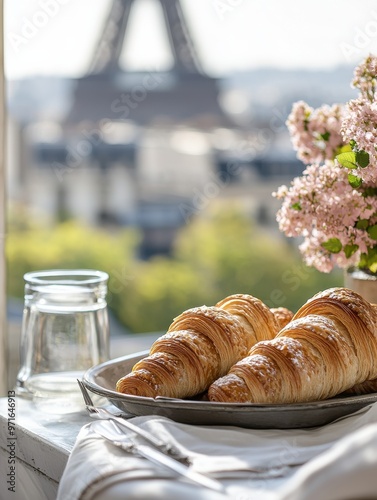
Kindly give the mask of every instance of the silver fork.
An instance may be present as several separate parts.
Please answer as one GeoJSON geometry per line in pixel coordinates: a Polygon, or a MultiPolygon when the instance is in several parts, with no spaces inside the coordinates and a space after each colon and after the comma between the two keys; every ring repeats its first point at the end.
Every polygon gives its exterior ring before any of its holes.
{"type": "Polygon", "coordinates": [[[143,429],[124,419],[115,415],[104,408],[96,407],[93,402],[86,387],[83,382],[77,379],[78,384],[84,400],[86,408],[91,418],[103,420],[112,420],[118,427],[122,427],[137,434],[150,444],[164,453],[181,462],[189,466],[190,462],[188,457],[183,456],[181,452],[175,447],[160,440],[153,435],[143,429]]]}

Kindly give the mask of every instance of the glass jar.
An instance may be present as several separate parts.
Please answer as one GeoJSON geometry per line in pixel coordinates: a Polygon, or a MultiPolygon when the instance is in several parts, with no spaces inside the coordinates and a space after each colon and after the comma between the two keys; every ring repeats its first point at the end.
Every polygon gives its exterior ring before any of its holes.
{"type": "Polygon", "coordinates": [[[75,410],[80,395],[77,381],[87,369],[109,358],[109,330],[106,298],[108,275],[102,271],[85,270],[50,270],[25,273],[25,293],[20,352],[20,360],[21,366],[17,376],[16,389],[18,394],[31,398],[38,403],[45,403],[46,408],[57,409],[61,412],[75,410]]]}

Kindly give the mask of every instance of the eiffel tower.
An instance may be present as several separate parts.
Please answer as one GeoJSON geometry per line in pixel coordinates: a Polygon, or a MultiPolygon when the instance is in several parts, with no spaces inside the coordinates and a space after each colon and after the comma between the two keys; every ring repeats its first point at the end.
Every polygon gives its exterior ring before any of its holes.
{"type": "Polygon", "coordinates": [[[173,123],[186,122],[207,126],[232,126],[231,120],[225,115],[218,103],[218,89],[217,80],[206,75],[201,65],[179,0],[158,0],[161,7],[174,60],[174,64],[170,71],[164,72],[143,73],[123,70],[120,66],[119,60],[127,33],[127,28],[131,10],[136,0],[112,0],[111,7],[95,49],[87,74],[78,80],[72,108],[67,118],[68,123],[74,124],[86,119],[96,122],[102,119],[116,120],[127,119],[143,126],[154,122],[160,118],[167,119],[173,123]]]}

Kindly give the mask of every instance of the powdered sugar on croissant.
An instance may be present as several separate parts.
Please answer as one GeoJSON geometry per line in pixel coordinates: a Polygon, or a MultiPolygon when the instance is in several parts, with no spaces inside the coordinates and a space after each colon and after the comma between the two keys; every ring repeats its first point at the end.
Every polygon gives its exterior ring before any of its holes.
{"type": "Polygon", "coordinates": [[[121,378],[115,387],[121,393],[152,397],[163,396],[178,398],[192,397],[206,390],[213,381],[227,373],[231,366],[247,355],[251,346],[261,338],[272,339],[279,330],[279,324],[273,313],[264,303],[252,296],[243,294],[237,294],[228,297],[213,307],[204,306],[190,309],[175,318],[167,333],[158,339],[152,346],[149,355],[134,366],[132,372],[121,378]]]}
{"type": "Polygon", "coordinates": [[[299,309],[291,322],[287,324],[273,340],[260,342],[252,347],[247,357],[235,364],[227,375],[214,382],[209,389],[208,393],[210,401],[268,403],[292,403],[326,399],[342,392],[368,379],[377,378],[377,339],[375,326],[377,318],[374,308],[357,293],[345,288],[333,288],[317,294],[299,309]]]}

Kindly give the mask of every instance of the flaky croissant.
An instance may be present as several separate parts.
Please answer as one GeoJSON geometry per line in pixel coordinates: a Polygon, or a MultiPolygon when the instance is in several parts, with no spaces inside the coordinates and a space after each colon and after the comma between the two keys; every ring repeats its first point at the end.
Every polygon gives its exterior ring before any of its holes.
{"type": "MultiPolygon", "coordinates": [[[[360,395],[373,393],[377,392],[377,379],[373,379],[371,380],[367,380],[358,384],[351,388],[346,390],[344,394],[347,395],[360,395]]],[[[372,304],[372,306],[377,316],[377,304],[372,304]]],[[[377,324],[376,327],[377,329],[377,324]]]]}
{"type": "Polygon", "coordinates": [[[281,329],[283,324],[287,324],[293,315],[293,313],[287,309],[282,307],[280,308],[270,309],[260,300],[250,295],[242,294],[234,294],[218,302],[216,306],[230,313],[240,321],[249,335],[249,343],[250,347],[261,340],[266,340],[274,338],[281,329]]]}
{"type": "Polygon", "coordinates": [[[377,393],[377,379],[372,379],[374,380],[367,380],[358,384],[357,384],[351,388],[344,391],[345,396],[346,395],[361,395],[366,394],[377,393]]]}
{"type": "Polygon", "coordinates": [[[136,363],[131,372],[119,380],[116,385],[117,391],[128,394],[151,397],[162,396],[176,398],[188,398],[204,392],[213,381],[226,374],[232,365],[248,354],[249,348],[262,338],[271,340],[279,330],[279,324],[274,314],[263,302],[249,295],[236,294],[228,297],[212,307],[205,306],[189,309],[174,319],[167,333],[155,341],[150,350],[149,356],[136,363]]]}
{"type": "Polygon", "coordinates": [[[279,331],[283,328],[292,320],[293,316],[293,312],[288,309],[284,307],[280,307],[276,308],[271,308],[271,312],[274,314],[276,321],[277,319],[279,331]]]}
{"type": "Polygon", "coordinates": [[[299,309],[292,321],[285,326],[273,340],[260,342],[252,347],[248,356],[234,365],[227,375],[214,382],[208,390],[209,400],[223,402],[284,403],[304,402],[325,399],[336,395],[366,380],[377,378],[377,358],[376,313],[372,306],[354,291],[344,288],[333,288],[317,294],[299,309]]]}

